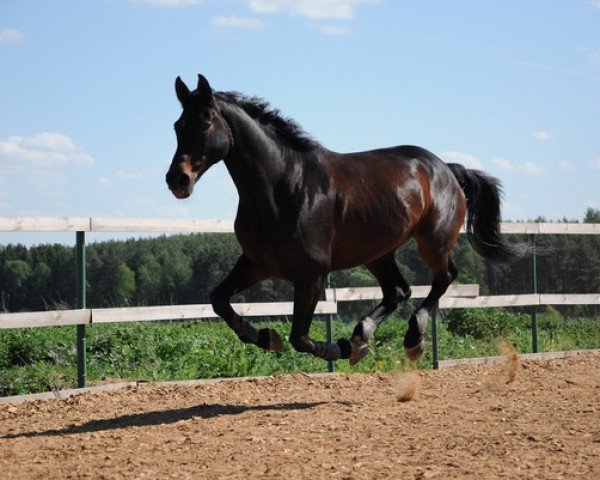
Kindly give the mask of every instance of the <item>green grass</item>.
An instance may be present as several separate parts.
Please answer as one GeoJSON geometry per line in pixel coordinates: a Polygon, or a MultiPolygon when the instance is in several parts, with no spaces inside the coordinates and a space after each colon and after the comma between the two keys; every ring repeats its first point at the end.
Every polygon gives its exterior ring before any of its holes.
{"type": "MultiPolygon", "coordinates": [[[[326,372],[326,362],[311,356],[295,352],[287,341],[282,353],[265,352],[253,346],[242,344],[223,322],[189,322],[92,325],[87,328],[88,383],[93,384],[105,378],[140,380],[178,380],[206,378],[271,375],[294,372],[326,372]]],[[[0,330],[0,396],[13,395],[75,387],[76,380],[75,329],[71,327],[0,330]]],[[[519,352],[531,352],[531,332],[529,328],[529,316],[492,310],[465,310],[463,314],[454,312],[438,323],[440,359],[497,355],[501,339],[515,346],[519,352]]],[[[539,315],[539,346],[542,351],[600,348],[600,321],[588,319],[567,320],[551,312],[539,315]]],[[[402,343],[407,321],[392,318],[381,325],[372,344],[371,354],[355,367],[350,367],[347,361],[338,361],[335,370],[345,372],[401,371],[413,367],[405,358],[402,343]]],[[[349,337],[355,324],[338,321],[333,324],[334,338],[349,337]]],[[[290,324],[282,322],[262,322],[258,326],[274,327],[284,339],[289,335],[290,324]]],[[[310,336],[325,339],[325,322],[314,321],[310,336]]],[[[426,354],[417,363],[417,368],[431,368],[431,347],[428,343],[426,354]]]]}

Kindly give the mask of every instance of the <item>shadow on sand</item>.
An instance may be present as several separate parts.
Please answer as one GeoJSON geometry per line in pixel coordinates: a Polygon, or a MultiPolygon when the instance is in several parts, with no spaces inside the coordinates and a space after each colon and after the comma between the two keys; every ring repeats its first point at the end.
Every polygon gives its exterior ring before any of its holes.
{"type": "Polygon", "coordinates": [[[205,404],[181,409],[147,412],[127,415],[106,419],[94,420],[78,425],[72,425],[64,428],[8,434],[0,436],[0,439],[13,439],[27,437],[54,436],[99,432],[137,427],[165,425],[196,418],[207,419],[219,416],[232,416],[251,411],[278,411],[311,409],[326,404],[334,403],[345,404],[349,402],[322,402],[300,402],[282,403],[267,405],[237,405],[205,404]]]}

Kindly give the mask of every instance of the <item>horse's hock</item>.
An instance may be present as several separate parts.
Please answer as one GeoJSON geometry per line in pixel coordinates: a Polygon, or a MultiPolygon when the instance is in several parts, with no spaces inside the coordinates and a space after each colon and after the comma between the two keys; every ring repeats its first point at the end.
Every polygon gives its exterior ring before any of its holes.
{"type": "Polygon", "coordinates": [[[599,351],[549,361],[517,359],[509,352],[504,363],[456,367],[442,370],[389,374],[338,374],[330,376],[289,375],[259,379],[131,387],[115,391],[90,393],[66,399],[0,405],[0,470],[3,478],[271,478],[275,479],[334,478],[360,479],[401,478],[595,478],[600,468],[600,357],[599,351]]]}

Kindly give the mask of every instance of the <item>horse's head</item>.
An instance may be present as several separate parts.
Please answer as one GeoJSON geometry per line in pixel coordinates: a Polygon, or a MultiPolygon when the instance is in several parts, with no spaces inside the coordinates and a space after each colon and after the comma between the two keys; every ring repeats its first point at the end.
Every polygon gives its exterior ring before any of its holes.
{"type": "Polygon", "coordinates": [[[191,91],[178,76],[175,83],[176,94],[183,108],[181,115],[174,125],[177,139],[177,148],[166,176],[166,181],[171,192],[178,198],[186,198],[190,196],[196,182],[208,168],[226,156],[232,144],[232,137],[231,132],[219,109],[208,81],[202,75],[198,75],[197,90],[191,91]]]}

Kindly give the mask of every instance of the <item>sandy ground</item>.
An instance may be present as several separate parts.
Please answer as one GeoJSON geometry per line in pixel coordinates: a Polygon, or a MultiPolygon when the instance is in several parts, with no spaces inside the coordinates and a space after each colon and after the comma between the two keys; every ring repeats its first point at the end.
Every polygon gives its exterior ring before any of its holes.
{"type": "Polygon", "coordinates": [[[600,353],[590,353],[571,358],[547,361],[524,361],[508,356],[503,364],[458,367],[436,371],[378,375],[341,375],[314,377],[301,374],[268,378],[190,385],[146,385],[109,392],[91,393],[68,399],[0,405],[0,478],[78,478],[111,479],[121,478],[268,479],[337,479],[516,478],[521,479],[600,478],[600,353]]]}

